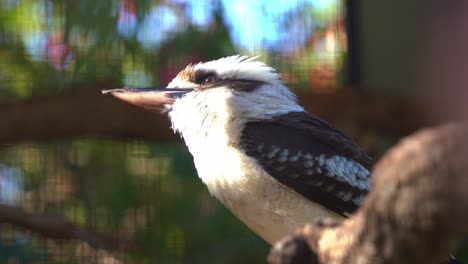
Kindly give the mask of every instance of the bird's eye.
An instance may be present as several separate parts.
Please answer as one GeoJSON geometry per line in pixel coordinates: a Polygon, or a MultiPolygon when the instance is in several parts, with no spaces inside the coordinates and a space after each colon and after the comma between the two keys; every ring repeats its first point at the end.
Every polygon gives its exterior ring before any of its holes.
{"type": "Polygon", "coordinates": [[[217,81],[218,80],[218,76],[214,73],[208,73],[203,75],[202,75],[197,78],[196,82],[201,85],[205,85],[213,83],[217,81]]]}
{"type": "Polygon", "coordinates": [[[208,84],[216,81],[217,79],[217,77],[213,74],[214,75],[210,75],[206,77],[205,78],[202,83],[203,84],[208,84]]]}

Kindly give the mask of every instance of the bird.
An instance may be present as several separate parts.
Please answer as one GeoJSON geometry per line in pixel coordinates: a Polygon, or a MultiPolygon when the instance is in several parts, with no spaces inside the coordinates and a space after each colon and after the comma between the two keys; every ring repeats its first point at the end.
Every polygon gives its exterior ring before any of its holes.
{"type": "MultiPolygon", "coordinates": [[[[375,162],[350,138],[334,126],[305,110],[299,103],[295,95],[284,83],[275,69],[254,57],[235,55],[216,60],[187,65],[165,88],[123,88],[103,90],[102,94],[110,94],[126,102],[153,112],[168,114],[173,131],[181,135],[193,157],[198,175],[211,193],[248,227],[267,242],[273,244],[309,222],[329,217],[334,218],[348,217],[361,206],[371,187],[370,172],[375,162]]],[[[451,255],[444,263],[458,264],[462,263],[451,255]]]]}
{"type": "Polygon", "coordinates": [[[170,118],[173,130],[181,135],[193,157],[195,166],[199,176],[210,192],[252,230],[266,241],[272,244],[306,223],[319,218],[348,216],[360,206],[371,187],[370,172],[374,161],[356,143],[337,128],[305,110],[299,103],[295,95],[284,83],[275,69],[253,57],[235,55],[212,61],[190,64],[184,69],[164,88],[121,88],[102,91],[125,101],[154,112],[166,112],[170,118]]]}

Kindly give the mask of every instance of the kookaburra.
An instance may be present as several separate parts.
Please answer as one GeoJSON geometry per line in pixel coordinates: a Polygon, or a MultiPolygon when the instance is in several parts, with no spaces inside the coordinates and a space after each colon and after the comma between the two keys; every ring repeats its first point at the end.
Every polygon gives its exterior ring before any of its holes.
{"type": "Polygon", "coordinates": [[[104,91],[126,101],[153,111],[167,111],[175,132],[180,133],[193,157],[198,174],[211,193],[217,198],[251,229],[268,242],[273,243],[293,231],[298,227],[319,217],[344,216],[352,212],[360,205],[370,188],[369,172],[373,161],[348,137],[333,126],[304,110],[298,103],[296,97],[284,84],[273,68],[252,58],[241,56],[232,56],[216,60],[187,66],[164,89],[135,89],[127,88],[104,91]]]}

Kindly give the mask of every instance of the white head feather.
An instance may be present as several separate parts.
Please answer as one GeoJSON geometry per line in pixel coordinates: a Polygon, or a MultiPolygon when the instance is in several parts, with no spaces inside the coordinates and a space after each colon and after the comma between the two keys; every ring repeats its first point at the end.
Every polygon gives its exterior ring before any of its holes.
{"type": "Polygon", "coordinates": [[[176,100],[169,114],[173,129],[181,133],[189,147],[194,142],[199,142],[204,138],[211,137],[215,134],[222,134],[227,137],[221,139],[218,135],[219,140],[234,140],[238,138],[245,123],[251,121],[264,119],[294,111],[304,111],[302,107],[298,105],[295,95],[283,84],[275,70],[261,61],[255,61],[256,57],[249,57],[236,55],[194,65],[188,65],[167,87],[190,88],[198,86],[186,77],[192,72],[197,71],[214,72],[221,80],[247,80],[263,82],[258,88],[248,91],[237,91],[229,88],[229,84],[224,84],[213,88],[196,90],[188,93],[183,97],[176,100]]]}
{"type": "Polygon", "coordinates": [[[240,79],[253,80],[262,81],[270,83],[280,82],[279,77],[274,68],[271,67],[262,62],[254,60],[259,56],[249,57],[245,56],[235,55],[208,62],[196,64],[193,68],[197,70],[199,69],[210,70],[214,71],[222,78],[229,79],[233,78],[240,79]]]}

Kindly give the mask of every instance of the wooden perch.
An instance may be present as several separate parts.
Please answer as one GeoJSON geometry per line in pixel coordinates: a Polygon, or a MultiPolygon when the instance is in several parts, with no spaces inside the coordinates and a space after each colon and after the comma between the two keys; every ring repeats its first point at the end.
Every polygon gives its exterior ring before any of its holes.
{"type": "Polygon", "coordinates": [[[6,223],[16,227],[24,228],[32,232],[37,233],[51,239],[64,240],[76,239],[85,242],[95,249],[120,249],[125,248],[128,243],[112,238],[106,237],[93,231],[84,229],[66,221],[59,217],[43,214],[39,214],[29,213],[20,208],[2,204],[0,204],[0,223],[6,223]]]}
{"type": "Polygon", "coordinates": [[[269,263],[344,263],[348,264],[359,263],[441,263],[454,249],[456,244],[468,230],[468,127],[452,124],[433,129],[426,129],[403,140],[386,154],[378,163],[373,171],[373,188],[362,207],[350,218],[338,223],[332,220],[323,220],[309,224],[299,230],[295,234],[276,244],[268,257],[269,263]]]}

